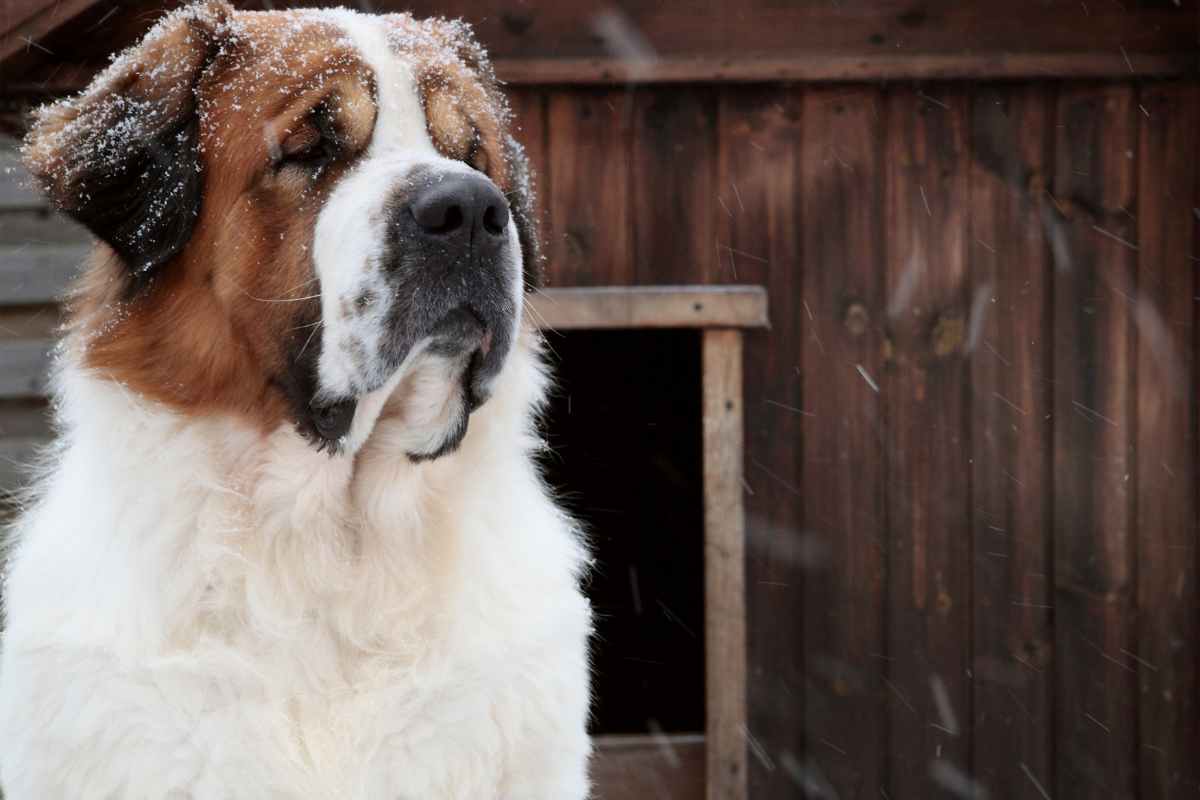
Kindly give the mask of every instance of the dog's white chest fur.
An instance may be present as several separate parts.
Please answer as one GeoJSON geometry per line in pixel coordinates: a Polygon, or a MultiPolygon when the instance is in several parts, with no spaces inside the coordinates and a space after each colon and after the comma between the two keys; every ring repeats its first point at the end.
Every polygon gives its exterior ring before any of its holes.
{"type": "Polygon", "coordinates": [[[288,428],[264,439],[222,422],[188,420],[152,407],[69,367],[60,376],[65,441],[39,503],[23,519],[8,581],[8,616],[0,684],[0,772],[9,800],[116,798],[274,798],[567,800],[586,796],[589,610],[576,585],[586,554],[569,523],[550,502],[532,464],[528,410],[544,384],[535,356],[522,345],[507,364],[492,401],[475,414],[459,452],[434,462],[413,465],[395,449],[412,426],[383,412],[369,442],[352,458],[318,454],[288,428]]]}

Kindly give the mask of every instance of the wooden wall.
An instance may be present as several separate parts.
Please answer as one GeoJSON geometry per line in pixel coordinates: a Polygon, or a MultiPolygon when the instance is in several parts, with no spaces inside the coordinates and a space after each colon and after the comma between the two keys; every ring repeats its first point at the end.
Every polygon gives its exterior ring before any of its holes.
{"type": "MultiPolygon", "coordinates": [[[[1011,83],[1007,84],[696,85],[625,87],[519,87],[513,94],[525,140],[539,171],[552,285],[750,283],[769,287],[772,328],[748,335],[745,362],[751,785],[753,798],[842,797],[1142,798],[1193,797],[1200,789],[1200,605],[1197,601],[1198,319],[1200,86],[1193,83],[1011,83]]],[[[48,303],[81,239],[48,217],[0,170],[0,464],[43,435],[38,375],[55,312],[48,303]]]]}
{"type": "Polygon", "coordinates": [[[996,798],[1184,797],[1200,792],[1197,567],[1197,244],[1200,95],[1194,83],[1035,84],[652,87],[635,89],[521,89],[516,98],[525,138],[538,165],[548,226],[551,285],[757,282],[770,288],[772,329],[750,334],[746,355],[746,484],[749,530],[752,797],[787,798],[805,786],[814,796],[924,798],[981,790],[996,798]]]}

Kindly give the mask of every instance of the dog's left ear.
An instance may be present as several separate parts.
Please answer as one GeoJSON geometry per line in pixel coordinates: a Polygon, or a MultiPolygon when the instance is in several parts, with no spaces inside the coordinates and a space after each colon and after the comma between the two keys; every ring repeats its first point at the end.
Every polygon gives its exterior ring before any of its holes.
{"type": "Polygon", "coordinates": [[[86,226],[124,261],[135,287],[176,255],[189,239],[201,204],[202,180],[199,150],[199,120],[195,91],[198,81],[220,48],[233,9],[223,0],[204,0],[166,16],[135,46],[118,57],[82,94],[39,109],[23,147],[24,162],[54,205],[86,226]]]}
{"type": "Polygon", "coordinates": [[[528,293],[541,287],[543,275],[543,259],[540,235],[540,227],[536,209],[534,175],[523,147],[509,134],[505,139],[504,152],[508,163],[509,187],[506,196],[518,234],[522,252],[525,289],[528,293]]]}

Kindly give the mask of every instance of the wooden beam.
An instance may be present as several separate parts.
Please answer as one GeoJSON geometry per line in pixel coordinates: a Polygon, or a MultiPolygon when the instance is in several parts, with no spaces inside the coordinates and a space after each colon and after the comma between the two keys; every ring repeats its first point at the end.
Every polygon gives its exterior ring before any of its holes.
{"type": "Polygon", "coordinates": [[[9,0],[14,4],[7,12],[0,34],[0,64],[22,50],[38,48],[38,41],[72,20],[96,4],[96,0],[9,0]]]}
{"type": "Polygon", "coordinates": [[[745,549],[745,524],[743,502],[742,332],[730,329],[714,329],[703,332],[702,348],[705,545],[705,589],[707,800],[744,800],[747,796],[747,677],[744,557],[745,549]]]}
{"type": "Polygon", "coordinates": [[[705,737],[701,735],[675,735],[649,736],[597,736],[591,768],[594,796],[598,800],[628,800],[632,798],[653,798],[657,800],[702,800],[704,794],[705,737]]]}
{"type": "Polygon", "coordinates": [[[1193,51],[1158,53],[1128,53],[1128,58],[1118,50],[1113,52],[1070,52],[913,54],[792,54],[755,57],[679,57],[642,61],[630,61],[613,58],[560,59],[556,58],[497,59],[496,72],[505,83],[529,85],[592,84],[639,84],[701,82],[721,83],[786,81],[827,82],[964,79],[977,80],[1042,79],[1048,78],[1165,77],[1195,74],[1200,70],[1200,57],[1193,51]]]}
{"type": "Polygon", "coordinates": [[[760,286],[657,286],[653,287],[578,287],[545,289],[529,297],[527,302],[533,319],[539,327],[557,330],[632,328],[696,328],[709,327],[754,328],[768,326],[766,291],[760,286]]]}

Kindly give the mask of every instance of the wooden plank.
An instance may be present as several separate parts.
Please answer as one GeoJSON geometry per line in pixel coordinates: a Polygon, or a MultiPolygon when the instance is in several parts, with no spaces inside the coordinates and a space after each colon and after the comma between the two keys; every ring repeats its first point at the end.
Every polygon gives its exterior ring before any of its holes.
{"type": "Polygon", "coordinates": [[[0,363],[3,367],[0,371],[0,399],[31,398],[44,396],[46,389],[46,373],[49,362],[50,344],[47,340],[0,340],[0,363]]]}
{"type": "Polygon", "coordinates": [[[805,388],[802,407],[801,470],[805,499],[801,527],[821,555],[804,573],[805,724],[810,756],[837,797],[875,797],[884,783],[886,760],[886,725],[863,725],[863,720],[880,720],[885,716],[884,651],[884,547],[883,464],[879,454],[884,445],[880,397],[858,370],[881,380],[884,324],[881,145],[883,141],[881,92],[872,87],[810,89],[805,93],[801,145],[802,308],[793,310],[804,329],[793,334],[801,341],[805,388]]]}
{"type": "MultiPolygon", "coordinates": [[[[898,0],[848,0],[836,3],[814,0],[781,3],[774,0],[704,0],[695,4],[618,2],[604,6],[574,2],[479,0],[373,0],[368,7],[376,12],[411,11],[420,16],[462,17],[472,23],[496,60],[500,76],[507,81],[548,85],[576,82],[622,84],[637,81],[863,80],[1004,77],[1107,77],[1179,75],[1196,73],[1197,12],[1195,0],[1147,3],[1049,3],[1044,0],[1018,0],[1003,4],[960,3],[953,0],[928,0],[917,6],[898,0]]],[[[60,70],[65,58],[99,69],[109,54],[135,41],[163,11],[162,0],[134,0],[121,4],[121,13],[109,14],[108,4],[87,0],[57,0],[39,15],[11,14],[0,26],[17,28],[11,36],[0,32],[0,52],[8,55],[0,70],[7,91],[42,90],[48,80],[65,90],[81,88],[89,72],[60,70]]],[[[236,5],[245,8],[279,7],[279,2],[244,0],[236,5]]],[[[288,6],[323,6],[328,0],[297,0],[288,6]]]]}
{"type": "Polygon", "coordinates": [[[1052,739],[1053,683],[1052,656],[1052,545],[1049,525],[1051,417],[1050,262],[1039,216],[1046,198],[1037,192],[1049,168],[1049,145],[1053,140],[1051,91],[1037,87],[980,89],[973,98],[970,135],[974,160],[970,179],[971,239],[969,243],[972,296],[966,347],[970,354],[973,529],[973,762],[976,778],[994,797],[1042,800],[1038,787],[1053,786],[1052,739]]]}
{"type": "Polygon", "coordinates": [[[795,761],[805,750],[803,736],[804,649],[801,613],[779,614],[779,609],[802,609],[807,563],[795,556],[803,539],[798,473],[802,415],[792,410],[802,408],[800,364],[803,319],[798,262],[800,230],[798,190],[801,89],[763,86],[719,89],[718,194],[720,209],[716,234],[721,255],[738,281],[765,285],[772,302],[773,329],[747,329],[744,338],[744,385],[746,470],[747,580],[747,655],[750,680],[748,737],[754,757],[749,760],[749,794],[755,798],[792,798],[796,794],[795,761]]]}
{"type": "Polygon", "coordinates": [[[817,55],[800,53],[769,57],[727,55],[667,58],[641,63],[612,58],[556,59],[499,59],[496,64],[497,73],[506,83],[520,85],[613,85],[711,82],[750,83],[768,81],[837,82],[921,80],[955,80],[1080,79],[1183,76],[1196,73],[1200,60],[1194,51],[1183,50],[1166,53],[1122,53],[1120,49],[1107,52],[1066,52],[929,54],[869,53],[817,55]]]}
{"type": "Polygon", "coordinates": [[[700,800],[704,799],[705,741],[702,735],[661,735],[656,737],[636,736],[600,736],[595,739],[596,748],[591,767],[595,798],[599,800],[629,800],[633,798],[654,798],[658,800],[700,800]]]}
{"type": "Polygon", "coordinates": [[[709,87],[690,87],[679,89],[650,89],[635,94],[633,151],[630,205],[632,211],[635,276],[636,283],[716,283],[736,280],[720,258],[718,242],[713,238],[719,207],[715,184],[717,156],[716,95],[709,87]]]}
{"type": "Polygon", "coordinates": [[[28,174],[23,165],[18,151],[19,143],[10,137],[0,135],[0,210],[45,207],[46,201],[33,187],[28,174]]]}
{"type": "Polygon", "coordinates": [[[702,341],[705,540],[706,757],[706,797],[710,800],[744,800],[747,796],[747,694],[744,553],[745,522],[742,497],[743,449],[742,370],[742,333],[732,329],[706,329],[702,341]]]}
{"type": "Polygon", "coordinates": [[[887,97],[885,224],[888,240],[886,271],[886,327],[890,352],[882,376],[859,373],[864,381],[880,388],[886,422],[886,483],[889,555],[888,672],[891,760],[888,795],[899,798],[936,797],[947,775],[963,776],[969,771],[969,686],[970,582],[969,426],[966,418],[968,369],[964,359],[966,323],[965,259],[968,159],[966,94],[947,87],[930,97],[914,90],[897,91],[887,97]]]}
{"type": "Polygon", "coordinates": [[[549,228],[547,235],[548,284],[569,286],[620,285],[634,283],[631,237],[629,166],[631,142],[631,121],[629,99],[624,93],[607,91],[553,91],[548,98],[548,173],[546,181],[549,228]]]}
{"type": "Polygon", "coordinates": [[[30,245],[22,247],[0,246],[0,305],[27,305],[52,303],[60,298],[70,282],[80,269],[90,250],[88,245],[30,245]]]}
{"type": "Polygon", "coordinates": [[[667,286],[643,287],[613,287],[587,288],[549,288],[530,296],[527,301],[532,308],[532,317],[542,327],[558,330],[613,328],[763,327],[767,325],[767,295],[763,287],[749,286],[675,287],[667,286]]]}
{"type": "Polygon", "coordinates": [[[9,505],[19,491],[27,486],[31,480],[32,466],[36,461],[39,450],[48,443],[48,439],[28,437],[0,437],[0,514],[3,514],[4,506],[9,505]]]}
{"type": "Polygon", "coordinates": [[[43,207],[18,211],[6,211],[0,214],[0,246],[60,245],[69,244],[84,245],[92,241],[86,229],[62,215],[51,213],[43,207]]]}
{"type": "Polygon", "coordinates": [[[8,0],[0,29],[0,64],[12,56],[35,47],[37,42],[97,4],[97,0],[8,0]]]}
{"type": "Polygon", "coordinates": [[[1137,142],[1132,89],[1117,86],[1105,88],[1069,87],[1059,95],[1053,197],[1071,218],[1054,275],[1054,484],[1053,523],[1055,534],[1054,584],[1056,703],[1056,796],[1081,799],[1136,796],[1136,662],[1125,653],[1135,652],[1132,513],[1133,359],[1133,278],[1135,226],[1132,215],[1137,142]]]}
{"type": "Polygon", "coordinates": [[[1139,715],[1138,770],[1142,798],[1194,795],[1200,782],[1196,756],[1200,751],[1200,617],[1197,613],[1197,479],[1195,424],[1198,414],[1193,361],[1193,340],[1196,332],[1195,227],[1197,172],[1195,160],[1177,158],[1200,141],[1200,96],[1195,85],[1153,85],[1142,89],[1138,165],[1138,284],[1134,312],[1137,340],[1133,369],[1136,375],[1136,545],[1138,632],[1137,659],[1139,715]]]}

